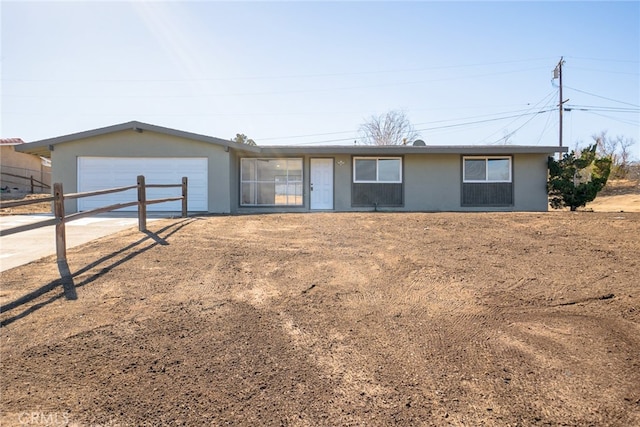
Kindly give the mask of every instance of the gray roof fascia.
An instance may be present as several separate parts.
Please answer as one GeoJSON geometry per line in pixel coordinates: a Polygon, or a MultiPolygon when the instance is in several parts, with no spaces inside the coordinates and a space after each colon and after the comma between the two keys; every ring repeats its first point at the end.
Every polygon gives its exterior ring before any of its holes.
{"type": "Polygon", "coordinates": [[[162,133],[187,139],[210,143],[239,150],[240,149],[248,149],[248,151],[258,151],[257,147],[239,143],[232,141],[210,136],[162,127],[154,125],[140,123],[143,127],[139,126],[137,127],[147,130],[159,133],[162,133]]]}
{"type": "MultiPolygon", "coordinates": [[[[236,149],[246,149],[245,145],[231,141],[199,134],[177,130],[136,121],[129,122],[77,133],[26,143],[21,145],[19,151],[42,155],[46,152],[50,157],[50,148],[58,144],[64,143],[127,130],[138,131],[149,131],[213,144],[236,149]]],[[[259,151],[253,147],[248,151],[259,151]]]]}
{"type": "Polygon", "coordinates": [[[381,155],[434,154],[490,155],[525,154],[549,154],[568,151],[568,147],[542,146],[502,145],[469,145],[467,146],[313,146],[309,147],[291,146],[262,146],[260,151],[261,155],[325,155],[340,154],[363,155],[381,155]]]}
{"type": "Polygon", "coordinates": [[[329,155],[340,154],[363,155],[377,155],[436,154],[487,155],[524,154],[548,154],[568,151],[568,147],[546,146],[490,145],[481,145],[413,146],[409,145],[389,146],[360,145],[356,146],[343,145],[331,146],[253,146],[219,138],[173,129],[136,121],[129,122],[77,133],[22,144],[15,146],[16,151],[24,152],[49,157],[51,149],[57,144],[128,130],[137,131],[149,131],[217,145],[240,152],[272,156],[283,155],[329,155]]]}

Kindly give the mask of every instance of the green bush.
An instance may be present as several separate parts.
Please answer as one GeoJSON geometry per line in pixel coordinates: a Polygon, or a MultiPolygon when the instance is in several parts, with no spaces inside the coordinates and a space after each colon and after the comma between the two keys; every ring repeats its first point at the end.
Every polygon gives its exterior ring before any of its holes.
{"type": "Polygon", "coordinates": [[[557,210],[568,206],[572,212],[595,199],[596,195],[605,186],[611,170],[612,162],[611,157],[599,157],[595,154],[598,145],[594,144],[581,151],[577,158],[575,151],[564,154],[562,159],[557,161],[553,157],[548,158],[549,177],[547,186],[551,207],[557,210]]]}

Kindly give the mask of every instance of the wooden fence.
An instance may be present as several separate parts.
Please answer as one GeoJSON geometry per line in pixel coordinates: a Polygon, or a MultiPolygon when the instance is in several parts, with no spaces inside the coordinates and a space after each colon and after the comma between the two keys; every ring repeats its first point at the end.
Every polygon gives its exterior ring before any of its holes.
{"type": "Polygon", "coordinates": [[[187,177],[183,177],[181,184],[146,184],[144,176],[140,175],[137,179],[136,185],[88,192],[64,194],[62,183],[53,183],[53,195],[50,197],[20,201],[0,202],[0,209],[46,202],[53,202],[54,208],[54,218],[0,231],[0,237],[46,226],[55,225],[55,237],[57,261],[64,285],[65,279],[71,279],[67,263],[65,223],[75,220],[132,206],[138,205],[138,227],[140,232],[146,232],[147,210],[147,205],[182,200],[182,218],[187,217],[187,188],[188,182],[187,177]],[[65,200],[69,200],[126,191],[137,188],[137,201],[115,204],[90,210],[66,215],[64,205],[65,200]],[[146,199],[146,188],[169,188],[171,187],[181,187],[182,191],[181,196],[159,199],[146,199]]]}
{"type": "Polygon", "coordinates": [[[5,172],[0,172],[1,175],[19,179],[23,181],[18,182],[5,180],[3,182],[19,185],[26,185],[23,183],[28,182],[30,189],[30,193],[34,195],[36,186],[42,190],[48,189],[52,188],[47,184],[35,178],[31,175],[28,177],[11,173],[5,172]]]}

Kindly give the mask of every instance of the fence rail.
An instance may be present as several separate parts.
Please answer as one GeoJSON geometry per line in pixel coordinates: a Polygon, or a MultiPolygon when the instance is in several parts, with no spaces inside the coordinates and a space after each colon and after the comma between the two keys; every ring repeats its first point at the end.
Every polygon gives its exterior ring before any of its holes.
{"type": "Polygon", "coordinates": [[[22,200],[10,202],[0,202],[0,209],[33,204],[40,203],[44,203],[54,201],[54,197],[50,197],[42,198],[26,200],[22,201],[22,200]]]}
{"type": "Polygon", "coordinates": [[[108,194],[125,191],[138,188],[138,185],[131,185],[133,186],[120,187],[109,189],[98,190],[90,192],[73,193],[69,193],[64,195],[64,199],[68,199],[68,200],[81,198],[86,197],[102,195],[108,194]]]}
{"type": "MultiPolygon", "coordinates": [[[[146,205],[182,200],[182,218],[187,217],[187,192],[188,180],[183,176],[181,184],[145,184],[145,176],[139,175],[136,185],[86,192],[64,194],[62,183],[53,183],[53,197],[20,201],[0,202],[0,209],[45,202],[53,202],[54,218],[4,230],[0,230],[0,237],[47,226],[55,225],[55,231],[56,253],[58,265],[66,295],[68,290],[68,284],[72,282],[67,262],[65,224],[71,221],[131,206],[138,205],[138,229],[142,232],[146,231],[147,210],[146,205]],[[77,213],[65,214],[64,201],[69,200],[126,191],[137,188],[138,192],[137,201],[128,202],[115,204],[77,213]],[[146,195],[146,188],[169,188],[172,187],[182,187],[182,196],[147,200],[146,195]]],[[[71,293],[75,295],[75,291],[71,293]]]]}
{"type": "MultiPolygon", "coordinates": [[[[4,172],[0,172],[0,175],[4,176],[8,176],[13,178],[17,178],[28,182],[30,187],[30,192],[31,194],[35,193],[35,187],[39,187],[42,190],[52,188],[49,184],[43,182],[33,177],[33,175],[28,176],[24,176],[6,172],[2,171],[4,172]]],[[[22,182],[17,182],[13,181],[3,180],[3,182],[18,185],[26,185],[22,182]]]]}

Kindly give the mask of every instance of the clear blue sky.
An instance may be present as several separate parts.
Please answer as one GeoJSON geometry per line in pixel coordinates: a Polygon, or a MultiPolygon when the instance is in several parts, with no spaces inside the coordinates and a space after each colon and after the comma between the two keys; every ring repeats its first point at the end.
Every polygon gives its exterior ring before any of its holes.
{"type": "Polygon", "coordinates": [[[634,156],[640,159],[640,2],[214,2],[60,2],[2,1],[1,136],[34,141],[134,120],[228,139],[241,132],[262,144],[351,144],[358,139],[358,128],[370,116],[394,109],[403,110],[428,144],[503,144],[558,145],[558,89],[552,73],[561,56],[566,57],[563,71],[564,97],[572,111],[565,113],[564,142],[570,147],[591,141],[591,135],[602,131],[635,139],[634,156]]]}

